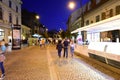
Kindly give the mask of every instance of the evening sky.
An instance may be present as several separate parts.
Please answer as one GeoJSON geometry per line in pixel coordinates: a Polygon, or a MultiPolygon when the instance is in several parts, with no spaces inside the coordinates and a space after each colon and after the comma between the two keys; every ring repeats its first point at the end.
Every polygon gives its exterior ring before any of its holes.
{"type": "MultiPolygon", "coordinates": [[[[32,12],[36,12],[40,17],[40,22],[45,25],[48,29],[48,30],[52,30],[54,29],[59,30],[60,28],[64,30],[68,29],[67,28],[66,21],[67,23],[68,18],[72,12],[73,12],[79,8],[80,6],[80,0],[21,0],[23,1],[22,8],[24,8],[32,12]],[[70,10],[68,7],[68,2],[70,1],[75,1],[76,5],[76,6],[74,10],[70,10]]],[[[88,0],[83,0],[83,4],[84,3],[88,2],[88,0]]]]}

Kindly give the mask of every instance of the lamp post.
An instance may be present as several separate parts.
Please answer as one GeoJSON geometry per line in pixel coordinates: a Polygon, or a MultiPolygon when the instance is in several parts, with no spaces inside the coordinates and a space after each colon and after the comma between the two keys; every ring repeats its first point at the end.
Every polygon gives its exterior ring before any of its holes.
{"type": "MultiPolygon", "coordinates": [[[[81,15],[80,14],[81,18],[81,27],[84,27],[84,14],[83,9],[82,0],[80,0],[81,15]]],[[[74,9],[76,5],[75,2],[71,1],[70,1],[68,5],[69,9],[73,10],[74,9]]],[[[86,31],[81,31],[82,36],[82,38],[83,36],[82,41],[85,41],[86,36],[84,35],[86,35],[86,31]]]]}
{"type": "Polygon", "coordinates": [[[35,32],[33,32],[39,34],[39,22],[40,16],[39,15],[35,15],[35,20],[36,18],[35,23],[35,30],[34,28],[35,32]]]}
{"type": "MultiPolygon", "coordinates": [[[[81,12],[81,27],[84,27],[84,14],[83,9],[82,0],[80,0],[80,4],[81,12]]],[[[86,31],[81,31],[83,43],[85,41],[86,37],[86,31]]]]}

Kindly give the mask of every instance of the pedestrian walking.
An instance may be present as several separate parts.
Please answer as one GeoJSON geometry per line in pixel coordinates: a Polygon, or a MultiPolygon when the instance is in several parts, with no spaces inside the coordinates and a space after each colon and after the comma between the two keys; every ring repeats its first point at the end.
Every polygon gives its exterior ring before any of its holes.
{"type": "Polygon", "coordinates": [[[59,58],[61,58],[61,54],[62,50],[63,47],[61,42],[63,41],[59,40],[58,41],[56,48],[57,49],[59,58]]]}
{"type": "Polygon", "coordinates": [[[73,40],[71,40],[70,45],[70,50],[71,56],[73,59],[74,54],[75,44],[73,40]]]}
{"type": "Polygon", "coordinates": [[[45,39],[40,40],[42,41],[42,46],[46,47],[45,46],[45,39]]]}
{"type": "Polygon", "coordinates": [[[40,38],[39,43],[40,47],[42,47],[42,40],[40,38]]]}
{"type": "Polygon", "coordinates": [[[63,57],[69,58],[68,57],[68,49],[69,43],[66,37],[63,43],[64,47],[64,52],[63,57]]]}
{"type": "Polygon", "coordinates": [[[4,79],[5,75],[5,71],[3,63],[5,59],[6,46],[5,45],[4,38],[0,43],[0,47],[1,45],[0,50],[0,66],[2,74],[0,79],[4,79]]]}

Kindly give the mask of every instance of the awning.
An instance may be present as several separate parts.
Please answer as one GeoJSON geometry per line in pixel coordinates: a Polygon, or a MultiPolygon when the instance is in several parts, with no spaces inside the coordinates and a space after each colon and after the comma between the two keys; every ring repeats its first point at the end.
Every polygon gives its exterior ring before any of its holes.
{"type": "Polygon", "coordinates": [[[120,15],[115,16],[104,20],[103,20],[89,25],[81,28],[79,28],[71,32],[71,33],[75,33],[81,31],[94,32],[101,32],[115,30],[120,30],[120,15]]]}
{"type": "Polygon", "coordinates": [[[43,36],[42,35],[36,34],[35,34],[31,36],[36,37],[38,38],[43,36]]]}

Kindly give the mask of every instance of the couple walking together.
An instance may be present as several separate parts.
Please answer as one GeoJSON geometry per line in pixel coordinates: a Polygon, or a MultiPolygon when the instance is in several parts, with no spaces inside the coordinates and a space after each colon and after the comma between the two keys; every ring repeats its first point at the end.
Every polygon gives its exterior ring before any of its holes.
{"type": "MultiPolygon", "coordinates": [[[[67,39],[66,38],[63,42],[63,44],[61,40],[59,40],[57,45],[56,48],[57,49],[59,58],[61,57],[62,48],[64,48],[64,52],[63,57],[69,58],[68,57],[68,49],[69,43],[67,39]]],[[[75,45],[73,41],[71,39],[70,44],[70,49],[71,57],[73,57],[74,53],[74,51],[75,45]]]]}

